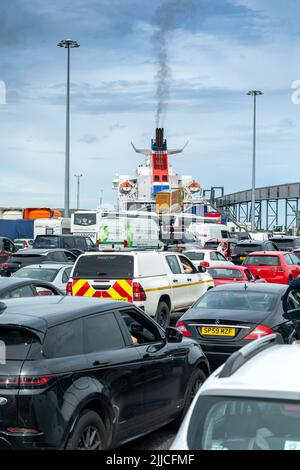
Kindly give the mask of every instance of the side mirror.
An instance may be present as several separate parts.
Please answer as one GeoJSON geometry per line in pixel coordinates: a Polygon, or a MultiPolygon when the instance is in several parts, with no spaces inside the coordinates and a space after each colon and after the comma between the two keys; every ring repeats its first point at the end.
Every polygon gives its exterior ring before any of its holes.
{"type": "Polygon", "coordinates": [[[167,327],[165,331],[167,341],[171,343],[179,343],[182,341],[183,335],[179,329],[172,327],[167,327]]]}
{"type": "Polygon", "coordinates": [[[261,279],[260,276],[256,275],[255,278],[255,280],[260,280],[261,279]]]}
{"type": "Polygon", "coordinates": [[[206,268],[200,265],[198,268],[198,272],[201,273],[205,273],[207,271],[206,268]]]}

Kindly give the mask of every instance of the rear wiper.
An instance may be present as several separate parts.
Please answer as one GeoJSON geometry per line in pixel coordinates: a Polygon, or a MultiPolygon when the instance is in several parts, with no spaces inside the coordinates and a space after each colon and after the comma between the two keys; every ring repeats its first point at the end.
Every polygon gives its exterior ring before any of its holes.
{"type": "Polygon", "coordinates": [[[99,275],[103,275],[101,276],[107,275],[107,272],[98,272],[95,274],[99,275]]]}

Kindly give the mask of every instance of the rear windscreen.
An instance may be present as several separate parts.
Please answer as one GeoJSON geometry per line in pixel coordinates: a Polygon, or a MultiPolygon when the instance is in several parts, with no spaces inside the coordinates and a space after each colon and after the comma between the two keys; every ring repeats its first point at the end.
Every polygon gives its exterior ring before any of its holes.
{"type": "Polygon", "coordinates": [[[73,278],[88,278],[92,279],[96,278],[107,279],[133,279],[133,274],[134,260],[133,256],[119,255],[109,254],[110,255],[85,256],[79,258],[74,269],[73,278]]]}
{"type": "Polygon", "coordinates": [[[241,245],[237,244],[234,249],[234,254],[248,253],[251,252],[256,251],[260,251],[261,249],[261,245],[259,244],[243,244],[241,245]]]}
{"type": "Polygon", "coordinates": [[[200,261],[204,260],[204,253],[198,252],[184,252],[185,256],[187,256],[190,260],[195,261],[200,261]]]}
{"type": "Polygon", "coordinates": [[[256,266],[279,266],[280,262],[279,257],[275,256],[250,256],[248,257],[247,257],[243,264],[247,265],[256,266]]]}
{"type": "Polygon", "coordinates": [[[37,262],[41,259],[41,255],[39,254],[15,254],[17,255],[13,255],[9,258],[14,262],[18,262],[22,263],[22,262],[27,260],[25,259],[31,260],[36,259],[37,262]]]}
{"type": "Polygon", "coordinates": [[[59,237],[51,236],[38,236],[34,242],[33,247],[34,248],[39,249],[58,248],[59,248],[59,237]]]}
{"type": "Polygon", "coordinates": [[[281,250],[289,250],[293,248],[294,244],[294,240],[292,239],[271,239],[271,241],[277,245],[280,251],[281,250]]]}
{"type": "Polygon", "coordinates": [[[204,247],[210,247],[217,248],[219,244],[218,242],[206,242],[204,245],[204,247]]]}
{"type": "Polygon", "coordinates": [[[33,334],[23,329],[16,329],[10,328],[0,327],[0,363],[5,364],[6,360],[22,360],[26,359],[32,344],[39,342],[38,338],[33,334]]]}

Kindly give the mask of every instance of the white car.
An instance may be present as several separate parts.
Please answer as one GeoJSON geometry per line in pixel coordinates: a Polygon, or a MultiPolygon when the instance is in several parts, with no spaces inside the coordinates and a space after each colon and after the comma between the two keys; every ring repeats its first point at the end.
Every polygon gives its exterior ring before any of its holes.
{"type": "Polygon", "coordinates": [[[149,315],[153,317],[164,327],[168,325],[171,312],[184,310],[189,307],[210,288],[214,287],[214,282],[211,276],[203,270],[197,270],[193,264],[187,257],[180,253],[149,251],[129,251],[127,252],[107,252],[82,254],[75,263],[67,289],[68,294],[76,296],[96,297],[131,302],[142,309],[149,315]]]}
{"type": "Polygon", "coordinates": [[[58,263],[56,264],[40,264],[30,265],[22,268],[15,272],[12,276],[20,278],[28,278],[41,280],[50,282],[57,287],[63,292],[66,293],[66,288],[73,266],[72,264],[62,264],[58,263]]]}
{"type": "Polygon", "coordinates": [[[283,344],[282,337],[278,334],[272,334],[252,342],[232,355],[229,359],[208,378],[197,393],[188,411],[172,445],[171,450],[275,450],[300,450],[300,376],[298,372],[300,360],[300,345],[297,341],[292,344],[283,344]]]}
{"type": "Polygon", "coordinates": [[[227,260],[223,254],[216,250],[202,249],[195,249],[191,250],[187,250],[182,253],[192,261],[196,268],[198,268],[200,264],[204,267],[209,267],[210,265],[219,266],[229,265],[233,265],[233,263],[227,260]]]}

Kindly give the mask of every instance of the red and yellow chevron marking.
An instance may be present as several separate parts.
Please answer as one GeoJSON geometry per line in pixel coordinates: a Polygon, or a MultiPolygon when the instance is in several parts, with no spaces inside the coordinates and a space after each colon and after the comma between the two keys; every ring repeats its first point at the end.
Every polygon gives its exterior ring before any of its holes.
{"type": "Polygon", "coordinates": [[[73,280],[72,293],[73,296],[79,296],[101,298],[119,300],[127,301],[132,303],[133,299],[132,280],[118,280],[114,281],[113,285],[107,290],[96,290],[91,286],[89,281],[84,279],[73,280]]]}

